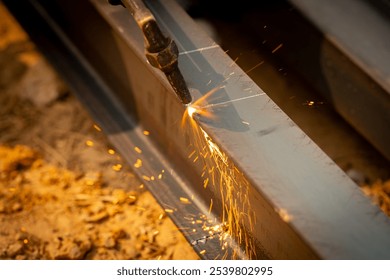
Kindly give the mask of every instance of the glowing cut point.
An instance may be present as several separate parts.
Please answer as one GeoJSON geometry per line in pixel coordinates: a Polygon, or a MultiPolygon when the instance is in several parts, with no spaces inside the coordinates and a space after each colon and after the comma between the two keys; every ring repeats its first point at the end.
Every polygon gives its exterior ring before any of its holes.
{"type": "Polygon", "coordinates": [[[192,106],[188,106],[187,109],[188,115],[192,118],[194,113],[198,110],[196,108],[192,106]]]}

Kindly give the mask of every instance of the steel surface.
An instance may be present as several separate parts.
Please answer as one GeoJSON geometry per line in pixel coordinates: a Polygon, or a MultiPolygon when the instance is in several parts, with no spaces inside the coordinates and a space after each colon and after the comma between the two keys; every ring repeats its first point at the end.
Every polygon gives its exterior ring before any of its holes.
{"type": "Polygon", "coordinates": [[[320,35],[301,36],[297,35],[299,30],[294,31],[290,36],[295,36],[295,41],[291,40],[287,44],[294,49],[301,48],[288,59],[297,63],[302,74],[308,78],[315,86],[323,94],[333,103],[337,111],[359,132],[389,160],[390,160],[390,58],[390,14],[388,2],[365,0],[331,0],[327,1],[289,0],[322,34],[320,35]],[[301,40],[296,40],[298,36],[301,40]]]}

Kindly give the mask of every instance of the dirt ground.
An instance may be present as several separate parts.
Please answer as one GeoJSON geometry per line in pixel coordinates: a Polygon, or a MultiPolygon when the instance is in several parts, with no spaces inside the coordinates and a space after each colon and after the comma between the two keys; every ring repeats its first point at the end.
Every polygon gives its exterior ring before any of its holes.
{"type": "Polygon", "coordinates": [[[0,1],[0,222],[0,259],[198,259],[197,255],[152,196],[125,165],[76,99],[37,50],[0,1]]]}

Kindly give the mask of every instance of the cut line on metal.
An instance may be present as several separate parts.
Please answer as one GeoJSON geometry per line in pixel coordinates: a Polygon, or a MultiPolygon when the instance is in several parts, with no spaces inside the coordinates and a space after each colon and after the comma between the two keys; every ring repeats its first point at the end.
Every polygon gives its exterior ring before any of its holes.
{"type": "Polygon", "coordinates": [[[190,53],[201,52],[205,50],[214,49],[212,48],[217,48],[220,46],[217,44],[216,44],[206,47],[196,49],[187,51],[179,52],[179,55],[190,54],[190,53]]]}
{"type": "Polygon", "coordinates": [[[206,108],[218,106],[227,104],[248,99],[260,96],[265,95],[265,93],[260,93],[258,94],[257,94],[249,96],[239,98],[218,103],[209,104],[201,107],[199,108],[206,108]]]}

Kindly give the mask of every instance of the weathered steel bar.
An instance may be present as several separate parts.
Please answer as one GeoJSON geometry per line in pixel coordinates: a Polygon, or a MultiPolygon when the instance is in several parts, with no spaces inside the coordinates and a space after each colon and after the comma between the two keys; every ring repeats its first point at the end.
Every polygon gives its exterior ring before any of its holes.
{"type": "Polygon", "coordinates": [[[179,63],[194,100],[204,99],[208,102],[194,101],[199,110],[184,128],[181,121],[186,109],[177,99],[164,75],[147,63],[144,54],[142,34],[127,12],[119,7],[112,7],[105,0],[71,1],[11,1],[5,0],[7,4],[58,69],[67,79],[125,159],[131,164],[141,158],[145,168],[135,170],[173,219],[202,257],[208,259],[216,258],[329,259],[388,259],[390,255],[390,221],[360,190],[276,105],[224,52],[221,48],[203,33],[186,13],[173,1],[145,1],[159,23],[179,47],[179,63]],[[38,25],[32,21],[33,10],[41,20],[38,25]],[[148,137],[142,134],[143,129],[151,132],[148,137]],[[143,150],[141,154],[134,152],[134,147],[143,150]],[[213,119],[205,115],[206,111],[212,113],[213,119]],[[227,242],[221,244],[218,237],[227,242]]]}

